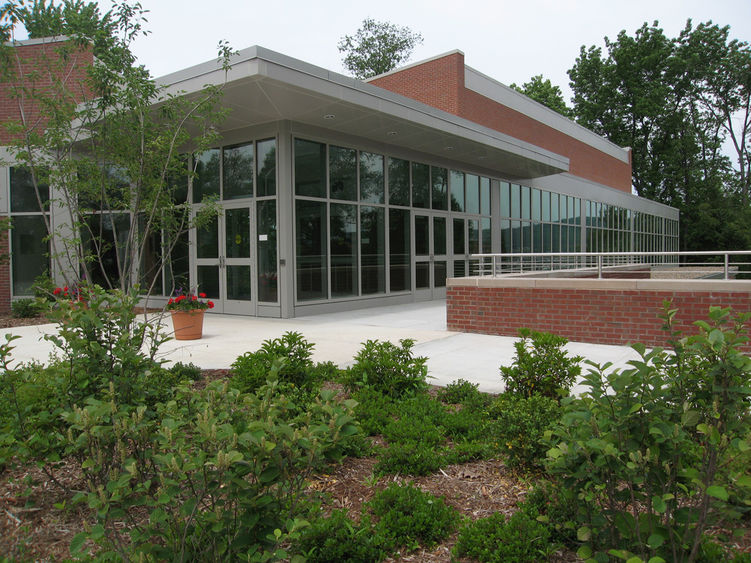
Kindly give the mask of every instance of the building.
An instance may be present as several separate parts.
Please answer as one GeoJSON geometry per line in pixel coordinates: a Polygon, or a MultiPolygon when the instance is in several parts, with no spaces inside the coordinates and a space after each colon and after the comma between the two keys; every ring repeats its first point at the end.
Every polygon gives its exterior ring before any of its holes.
{"type": "MultiPolygon", "coordinates": [[[[222,101],[232,111],[221,127],[222,145],[196,156],[197,174],[188,197],[198,203],[205,194],[217,194],[224,211],[211,228],[192,233],[176,255],[166,258],[174,274],[214,298],[217,312],[284,317],[445,297],[446,278],[476,274],[479,262],[470,255],[482,252],[670,251],[678,249],[678,210],[631,195],[631,150],[616,145],[465,65],[463,54],[457,50],[362,82],[259,47],[250,47],[233,58],[222,101]]],[[[10,233],[11,265],[0,273],[0,301],[25,296],[35,274],[50,267],[38,232],[43,213],[24,204],[24,175],[10,166],[0,174],[0,212],[29,224],[10,233]]],[[[226,80],[221,64],[210,61],[158,79],[171,92],[189,94],[226,80]]],[[[164,275],[161,292],[165,299],[171,290],[164,275]]],[[[34,47],[32,40],[19,47],[34,47]]]]}

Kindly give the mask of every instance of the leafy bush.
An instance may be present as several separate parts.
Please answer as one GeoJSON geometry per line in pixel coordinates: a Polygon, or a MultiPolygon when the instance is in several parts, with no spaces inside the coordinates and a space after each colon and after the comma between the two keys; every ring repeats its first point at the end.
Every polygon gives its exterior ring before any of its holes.
{"type": "Polygon", "coordinates": [[[445,465],[457,464],[461,464],[491,457],[497,450],[491,447],[488,443],[481,441],[468,441],[455,444],[452,448],[445,450],[443,457],[445,465]]]}
{"type": "Polygon", "coordinates": [[[315,378],[311,356],[314,345],[310,343],[299,332],[285,332],[280,338],[265,340],[259,350],[255,352],[248,352],[237,358],[231,367],[232,385],[244,392],[253,392],[265,384],[271,371],[272,366],[277,362],[280,366],[277,373],[279,381],[293,384],[298,387],[314,389],[319,381],[315,378]]]}
{"type": "Polygon", "coordinates": [[[576,543],[576,522],[580,510],[585,510],[586,508],[573,492],[563,487],[555,486],[551,481],[539,481],[529,491],[525,499],[519,508],[535,518],[548,524],[551,541],[573,547],[576,543]]]}
{"type": "Polygon", "coordinates": [[[438,398],[443,402],[449,404],[459,404],[474,398],[481,393],[478,390],[479,384],[469,382],[463,379],[459,379],[450,383],[446,387],[438,389],[438,398]]]}
{"type": "Polygon", "coordinates": [[[185,364],[181,362],[177,362],[169,368],[169,370],[176,381],[181,381],[185,380],[196,381],[201,378],[202,372],[202,368],[192,363],[185,364]]]}
{"type": "Polygon", "coordinates": [[[401,346],[397,346],[390,342],[368,340],[357,354],[353,365],[344,377],[344,381],[350,389],[357,389],[363,387],[369,387],[383,394],[395,397],[400,397],[420,391],[427,387],[426,379],[427,373],[426,358],[413,356],[414,341],[410,339],[404,339],[400,341],[401,346]]]}
{"type": "Polygon", "coordinates": [[[394,547],[402,545],[410,548],[417,544],[428,548],[447,537],[456,527],[459,518],[457,510],[445,504],[444,500],[426,492],[411,484],[401,485],[393,483],[387,488],[378,492],[367,505],[378,519],[375,529],[377,534],[385,538],[386,542],[394,547]]]}
{"type": "Polygon", "coordinates": [[[583,360],[580,356],[569,357],[563,347],[569,340],[550,333],[530,331],[529,329],[519,329],[521,340],[515,343],[516,354],[512,366],[502,366],[500,369],[506,392],[526,397],[538,395],[554,398],[566,395],[582,371],[578,364],[583,360]]]}
{"type": "MultiPolygon", "coordinates": [[[[747,499],[751,479],[746,469],[738,474],[720,465],[748,446],[744,441],[749,431],[748,414],[751,377],[751,360],[738,349],[748,341],[744,325],[749,315],[732,317],[727,309],[712,307],[709,313],[709,322],[697,321],[699,334],[684,339],[672,333],[674,353],[634,346],[641,356],[629,369],[607,371],[610,365],[596,366],[583,378],[587,391],[579,398],[566,398],[564,415],[552,434],[557,443],[550,451],[549,471],[562,477],[562,483],[588,504],[590,510],[579,513],[578,538],[586,544],[579,550],[579,556],[605,558],[607,553],[626,558],[637,556],[645,560],[655,557],[673,561],[697,561],[705,529],[717,518],[738,517],[738,512],[726,503],[733,487],[747,499]]],[[[671,331],[675,312],[667,307],[663,316],[666,328],[671,331]]]]}
{"type": "Polygon", "coordinates": [[[374,474],[378,475],[395,474],[404,474],[416,476],[427,475],[436,471],[445,463],[440,454],[433,447],[422,444],[406,443],[395,443],[382,453],[378,462],[374,468],[374,474]]]}
{"type": "Polygon", "coordinates": [[[508,519],[501,513],[496,513],[489,517],[468,524],[460,530],[457,543],[454,549],[455,556],[472,557],[483,563],[527,563],[547,561],[550,549],[548,528],[527,512],[518,511],[508,519]]]}
{"type": "Polygon", "coordinates": [[[43,306],[34,299],[26,298],[11,301],[12,316],[16,318],[33,318],[38,316],[42,312],[43,306]]]}
{"type": "Polygon", "coordinates": [[[507,462],[510,467],[538,468],[544,466],[546,452],[549,446],[544,435],[561,416],[561,409],[555,399],[540,395],[526,397],[505,393],[498,396],[491,404],[487,411],[488,423],[486,430],[488,437],[494,440],[500,449],[508,455],[507,462]]]}
{"type": "Polygon", "coordinates": [[[391,443],[417,443],[434,446],[444,442],[443,423],[448,414],[444,406],[427,395],[423,394],[398,401],[396,405],[396,419],[389,422],[383,430],[384,437],[391,443]]]}
{"type": "Polygon", "coordinates": [[[297,549],[305,556],[308,563],[361,563],[376,562],[385,558],[387,554],[382,545],[382,536],[373,533],[369,518],[365,515],[359,525],[348,518],[346,510],[334,510],[330,517],[315,519],[310,526],[301,531],[300,537],[296,544],[297,549]]]}
{"type": "Polygon", "coordinates": [[[370,388],[363,388],[353,393],[352,397],[357,403],[355,410],[355,415],[366,435],[377,435],[383,433],[387,425],[391,422],[397,411],[397,405],[391,398],[380,393],[370,388]]]}
{"type": "Polygon", "coordinates": [[[481,409],[479,404],[477,408],[466,406],[452,413],[447,413],[442,422],[446,435],[456,441],[467,441],[488,440],[490,437],[487,433],[488,420],[486,410],[481,409]]]}

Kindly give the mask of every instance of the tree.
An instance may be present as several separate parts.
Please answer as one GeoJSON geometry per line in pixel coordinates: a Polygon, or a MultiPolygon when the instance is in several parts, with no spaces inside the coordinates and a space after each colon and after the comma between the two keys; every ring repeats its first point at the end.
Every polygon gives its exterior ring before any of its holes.
{"type": "Polygon", "coordinates": [[[409,59],[415,47],[424,40],[421,35],[412,31],[407,27],[403,27],[385,22],[379,22],[372,19],[366,18],[354,36],[344,36],[338,44],[338,48],[341,53],[345,53],[343,63],[346,69],[359,79],[366,79],[392,70],[409,59]]]}
{"type": "MultiPolygon", "coordinates": [[[[678,39],[667,38],[656,22],[650,26],[645,23],[632,37],[623,30],[614,41],[605,38],[606,56],[599,47],[582,48],[574,66],[569,70],[576,121],[620,145],[631,147],[633,152],[633,185],[639,195],[677,207],[682,213],[682,248],[690,250],[747,248],[751,240],[751,233],[743,226],[748,213],[744,186],[744,164],[735,170],[723,150],[723,143],[734,124],[735,113],[743,106],[743,70],[748,51],[746,43],[727,42],[727,29],[704,23],[692,31],[690,20],[678,39]],[[742,69],[738,74],[730,71],[734,64],[742,69]]],[[[749,126],[736,127],[739,164],[748,160],[749,126]]]]}
{"type": "Polygon", "coordinates": [[[513,82],[510,87],[538,102],[566,117],[572,117],[572,111],[566,104],[560,87],[553,85],[549,79],[544,79],[542,75],[536,75],[526,82],[520,87],[513,82]]]}
{"type": "MultiPolygon", "coordinates": [[[[44,215],[56,272],[70,285],[92,279],[107,287],[117,287],[126,291],[140,283],[150,293],[168,262],[168,256],[186,230],[209,221],[218,211],[214,200],[207,200],[203,210],[193,217],[186,195],[190,174],[184,152],[200,153],[217,141],[216,125],[226,113],[219,107],[221,87],[208,87],[196,97],[168,94],[135,59],[130,47],[134,39],[145,33],[142,26],[144,12],[138,4],[116,3],[113,9],[101,15],[96,3],[85,4],[77,0],[68,0],[57,6],[46,6],[43,0],[38,0],[28,8],[17,2],[4,5],[0,28],[7,34],[19,22],[35,34],[67,35],[71,40],[55,44],[54,56],[35,59],[31,72],[16,48],[6,47],[3,51],[3,80],[10,85],[10,96],[18,105],[21,118],[7,127],[13,137],[10,148],[14,165],[28,172],[41,211],[56,209],[65,214],[64,224],[53,228],[48,214],[44,215]],[[87,67],[84,79],[69,73],[71,61],[81,61],[87,49],[93,50],[94,62],[87,67]],[[47,203],[45,186],[55,187],[47,203]]],[[[220,55],[226,71],[231,50],[220,42],[220,55]]]]}

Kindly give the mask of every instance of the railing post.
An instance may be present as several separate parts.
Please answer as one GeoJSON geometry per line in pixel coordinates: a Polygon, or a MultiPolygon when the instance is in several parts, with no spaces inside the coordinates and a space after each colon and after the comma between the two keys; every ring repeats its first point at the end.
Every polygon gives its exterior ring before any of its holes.
{"type": "Polygon", "coordinates": [[[726,252],[724,255],[724,279],[727,280],[729,279],[729,254],[726,252]]]}
{"type": "Polygon", "coordinates": [[[602,258],[603,258],[602,254],[598,254],[597,258],[598,262],[598,279],[602,279],[602,258]]]}

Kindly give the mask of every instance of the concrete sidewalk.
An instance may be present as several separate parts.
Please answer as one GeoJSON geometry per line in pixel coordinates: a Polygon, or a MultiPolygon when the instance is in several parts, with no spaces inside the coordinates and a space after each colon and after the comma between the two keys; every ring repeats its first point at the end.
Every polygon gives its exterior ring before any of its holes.
{"type": "MultiPolygon", "coordinates": [[[[161,357],[171,362],[190,362],[208,369],[228,368],[239,355],[259,348],[264,340],[278,337],[288,330],[302,333],[309,342],[314,343],[313,357],[315,361],[332,361],[341,367],[348,367],[363,342],[370,339],[389,340],[396,343],[401,339],[410,338],[416,341],[416,355],[427,356],[431,384],[445,385],[459,378],[478,383],[482,391],[499,392],[504,390],[498,367],[512,364],[516,338],[452,332],[446,330],[445,301],[433,301],[421,303],[368,309],[288,319],[265,319],[241,316],[209,314],[205,317],[203,338],[195,341],[168,341],[160,350],[161,357]]],[[[0,333],[12,333],[21,336],[14,344],[13,358],[18,362],[36,361],[47,362],[54,347],[42,337],[55,331],[55,324],[2,329],[0,333]]],[[[624,366],[638,355],[628,347],[569,342],[567,349],[571,355],[579,355],[598,363],[612,362],[616,368],[624,366]]],[[[167,318],[166,330],[171,330],[171,324],[167,318]]]]}

